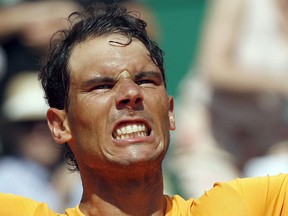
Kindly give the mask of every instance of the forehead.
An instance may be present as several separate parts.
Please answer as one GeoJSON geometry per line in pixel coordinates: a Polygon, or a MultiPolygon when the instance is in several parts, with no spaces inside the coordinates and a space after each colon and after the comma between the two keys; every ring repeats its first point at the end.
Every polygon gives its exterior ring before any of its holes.
{"type": "Polygon", "coordinates": [[[151,59],[148,51],[142,42],[138,40],[133,38],[131,43],[128,43],[128,38],[122,35],[113,34],[108,36],[104,37],[93,38],[79,44],[72,50],[71,56],[69,62],[70,71],[72,77],[79,77],[82,75],[93,75],[98,74],[105,73],[105,75],[116,75],[121,72],[125,70],[129,71],[129,72],[145,70],[152,70],[154,71],[158,69],[151,59]]]}

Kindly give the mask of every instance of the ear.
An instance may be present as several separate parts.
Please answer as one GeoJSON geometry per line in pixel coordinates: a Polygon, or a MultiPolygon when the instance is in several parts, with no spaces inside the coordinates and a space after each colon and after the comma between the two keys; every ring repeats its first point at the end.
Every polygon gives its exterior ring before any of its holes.
{"type": "Polygon", "coordinates": [[[176,129],[175,120],[174,105],[174,98],[171,96],[169,96],[169,116],[170,126],[170,130],[174,130],[176,129]]]}
{"type": "Polygon", "coordinates": [[[53,137],[55,141],[59,144],[64,144],[68,142],[72,137],[71,135],[67,117],[67,114],[65,110],[61,110],[54,108],[49,108],[47,112],[47,116],[48,124],[49,127],[53,137]]]}

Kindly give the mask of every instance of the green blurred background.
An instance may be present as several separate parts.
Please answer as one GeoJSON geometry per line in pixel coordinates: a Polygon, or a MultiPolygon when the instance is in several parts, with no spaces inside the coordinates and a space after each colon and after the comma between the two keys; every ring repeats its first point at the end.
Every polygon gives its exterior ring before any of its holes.
{"type": "Polygon", "coordinates": [[[161,34],[159,44],[165,52],[165,64],[168,86],[168,92],[176,98],[179,94],[178,90],[180,82],[189,69],[194,64],[197,51],[197,46],[199,41],[201,28],[205,12],[206,0],[177,0],[179,1],[171,0],[147,0],[147,5],[150,6],[155,13],[157,21],[159,22],[161,29],[161,34]]]}
{"type": "MultiPolygon", "coordinates": [[[[180,94],[179,89],[181,82],[185,77],[190,68],[194,66],[196,59],[198,46],[201,35],[202,25],[206,10],[207,0],[180,0],[176,2],[175,0],[146,0],[145,2],[152,10],[155,13],[156,19],[160,27],[160,39],[158,43],[165,53],[164,57],[165,61],[166,74],[169,94],[177,98],[180,94]]],[[[178,183],[177,176],[166,167],[166,163],[164,161],[164,171],[165,193],[183,195],[178,183]]],[[[173,142],[170,146],[166,160],[168,160],[170,153],[173,152],[173,142]]]]}

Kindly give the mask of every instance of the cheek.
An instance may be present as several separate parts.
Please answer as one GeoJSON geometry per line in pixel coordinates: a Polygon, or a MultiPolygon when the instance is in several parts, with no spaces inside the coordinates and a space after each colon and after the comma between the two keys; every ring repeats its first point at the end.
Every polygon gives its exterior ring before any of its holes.
{"type": "Polygon", "coordinates": [[[151,109],[152,114],[154,117],[154,119],[158,119],[160,125],[163,130],[164,131],[165,131],[170,128],[169,113],[169,101],[167,97],[163,97],[163,93],[162,96],[155,98],[154,103],[153,102],[154,106],[152,110],[151,109]]]}
{"type": "Polygon", "coordinates": [[[70,122],[69,120],[72,129],[72,133],[75,138],[84,139],[84,138],[88,139],[92,139],[92,135],[95,139],[100,139],[105,133],[102,131],[106,130],[107,118],[111,109],[109,107],[110,101],[107,97],[99,98],[90,96],[88,97],[78,98],[78,100],[71,101],[71,104],[69,112],[70,122]]]}

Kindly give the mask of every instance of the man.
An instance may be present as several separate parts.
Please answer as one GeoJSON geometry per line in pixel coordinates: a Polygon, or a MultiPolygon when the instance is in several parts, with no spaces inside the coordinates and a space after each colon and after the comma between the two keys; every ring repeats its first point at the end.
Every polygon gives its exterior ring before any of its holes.
{"type": "MultiPolygon", "coordinates": [[[[83,195],[79,208],[67,210],[67,214],[72,215],[142,215],[163,215],[166,210],[166,200],[163,194],[163,186],[161,164],[167,150],[169,141],[169,129],[174,130],[173,98],[168,96],[166,91],[163,65],[162,52],[154,42],[150,40],[145,31],[146,24],[123,10],[109,5],[96,11],[90,11],[85,14],[84,21],[76,22],[71,31],[63,41],[56,45],[45,68],[40,75],[50,108],[47,113],[48,123],[55,141],[60,144],[67,144],[67,152],[71,157],[76,169],[80,171],[83,184],[83,195]]],[[[17,199],[12,202],[22,215],[34,214],[38,215],[53,214],[47,207],[43,207],[29,200],[23,200],[23,206],[17,206],[17,199]]],[[[6,214],[1,210],[1,216],[6,214]]]]}
{"type": "MultiPolygon", "coordinates": [[[[163,194],[163,182],[161,164],[167,150],[169,142],[169,130],[175,130],[173,99],[167,95],[163,65],[163,59],[162,52],[156,44],[150,40],[145,31],[145,23],[123,9],[110,6],[88,11],[74,19],[75,23],[69,32],[64,32],[65,37],[56,43],[47,63],[40,76],[50,108],[47,113],[48,124],[54,138],[57,143],[66,145],[66,151],[75,170],[79,170],[83,186],[83,195],[80,204],[75,208],[67,209],[65,214],[57,214],[49,210],[48,206],[22,197],[0,194],[0,216],[29,215],[67,215],[71,216],[122,215],[173,215],[249,215],[251,212],[244,199],[234,189],[241,183],[221,184],[202,198],[198,200],[191,199],[187,201],[178,196],[172,198],[163,194]]],[[[267,206],[272,206],[276,203],[283,204],[283,196],[277,202],[272,200],[267,206]]],[[[280,192],[279,187],[274,187],[275,191],[280,192]]],[[[285,179],[280,175],[278,179],[285,179]]]]}
{"type": "Polygon", "coordinates": [[[97,19],[93,17],[78,23],[73,28],[75,32],[68,36],[52,55],[45,71],[41,76],[50,107],[47,114],[48,122],[54,138],[59,144],[67,143],[75,158],[74,163],[81,174],[84,192],[80,206],[80,210],[87,216],[93,210],[99,215],[125,214],[134,215],[143,215],[162,214],[165,210],[165,200],[162,194],[162,181],[161,162],[168,148],[169,136],[168,129],[174,129],[173,99],[167,96],[164,80],[161,51],[147,36],[143,30],[145,26],[143,22],[130,16],[124,16],[123,11],[111,8],[97,19]],[[68,75],[69,84],[67,90],[68,94],[63,97],[53,88],[60,88],[55,80],[58,74],[62,76],[68,75]],[[63,60],[58,57],[59,51],[63,54],[68,49],[63,60]],[[69,72],[60,71],[58,65],[62,68],[69,68],[69,72]],[[95,211],[93,205],[94,200],[97,205],[95,211]]]}

